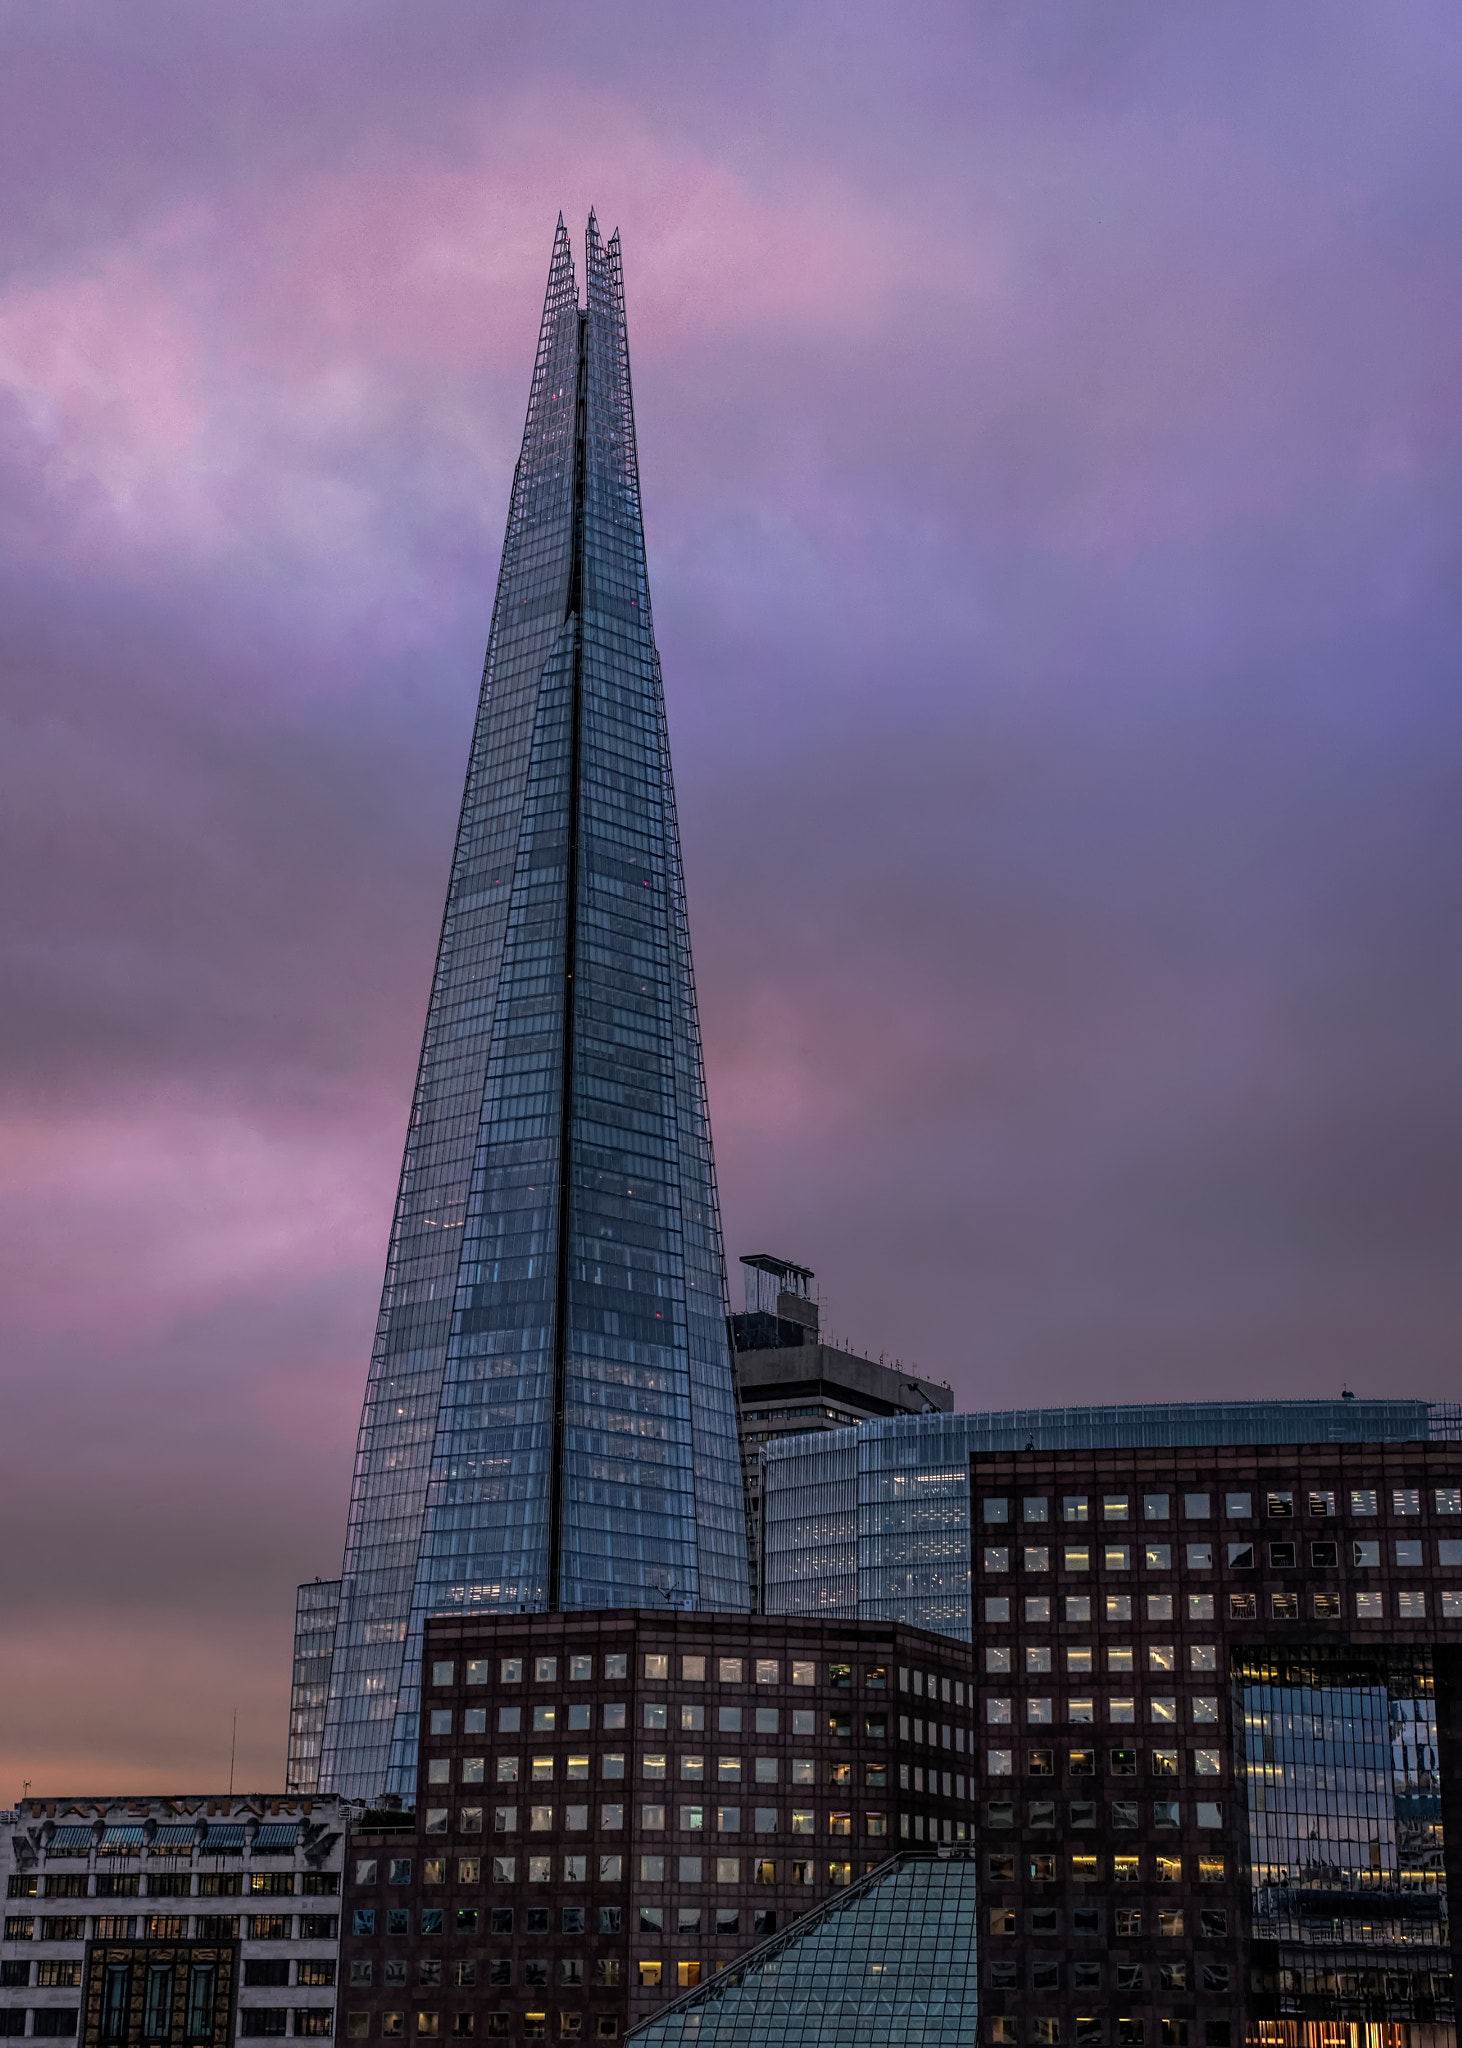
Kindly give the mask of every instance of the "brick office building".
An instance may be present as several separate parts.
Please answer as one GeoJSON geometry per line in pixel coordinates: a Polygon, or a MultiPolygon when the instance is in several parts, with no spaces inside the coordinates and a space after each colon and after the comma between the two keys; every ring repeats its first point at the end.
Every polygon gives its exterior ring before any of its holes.
{"type": "Polygon", "coordinates": [[[1440,2048],[1456,2039],[1446,1880],[1462,1849],[1462,1449],[1427,1443],[1234,1450],[1020,1453],[972,1459],[974,1658],[982,1781],[980,1863],[985,2041],[1119,2048],[1354,2048],[1362,2038],[1394,2048],[1440,2048]]]}
{"type": "Polygon", "coordinates": [[[344,2030],[353,2038],[611,2039],[871,1870],[897,1846],[970,1841],[977,1795],[968,1654],[964,1646],[917,1630],[700,1613],[612,1611],[434,1620],[427,1625],[415,1832],[351,1836],[342,1959],[344,2030]]]}

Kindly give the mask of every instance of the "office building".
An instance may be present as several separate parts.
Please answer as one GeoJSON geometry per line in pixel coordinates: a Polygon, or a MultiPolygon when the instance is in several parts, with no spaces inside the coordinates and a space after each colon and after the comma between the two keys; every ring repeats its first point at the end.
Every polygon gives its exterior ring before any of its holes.
{"type": "Polygon", "coordinates": [[[1327,1401],[1209,1402],[978,1412],[873,1421],[814,1439],[786,1439],[763,1446],[764,1606],[769,1613],[841,1616],[892,1621],[970,1639],[968,1463],[971,1455],[993,1451],[1288,1444],[1462,1440],[1462,1405],[1343,1398],[1327,1401]]]}
{"type": "Polygon", "coordinates": [[[985,1454],[973,1458],[976,1719],[983,1775],[979,1852],[983,2041],[1083,2048],[1438,2048],[1455,2041],[1454,1950],[1447,1895],[1462,1849],[1462,1454],[1455,1444],[1319,1444],[1294,1447],[985,1454]]]}
{"type": "Polygon", "coordinates": [[[583,309],[562,221],[555,240],[398,1195],[354,1473],[318,1783],[340,1795],[414,1797],[420,1647],[425,1617],[439,1613],[561,1611],[668,1603],[706,1611],[745,1611],[749,1591],[721,1242],[663,696],[646,573],[619,238],[604,245],[590,216],[583,309]]]}
{"type": "Polygon", "coordinates": [[[746,1309],[730,1319],[736,1376],[753,1604],[761,1609],[762,1513],[762,1447],[772,1440],[857,1425],[872,1418],[952,1410],[951,1388],[822,1341],[819,1330],[820,1306],[811,1293],[812,1270],[763,1253],[741,1259],[746,1309]]]}
{"type": "Polygon", "coordinates": [[[0,1852],[5,1898],[0,1960],[0,2035],[78,2038],[89,2048],[219,2048],[237,2039],[331,2035],[334,2024],[346,1813],[334,1799],[139,1796],[31,1799],[3,1817],[0,1852]]]}
{"type": "Polygon", "coordinates": [[[319,1770],[339,1602],[340,1580],[315,1580],[298,1586],[285,1789],[295,1796],[312,1796],[318,1789],[319,1770]]]}
{"type": "Polygon", "coordinates": [[[377,1841],[366,1830],[351,1839],[341,2002],[347,2036],[361,2040],[479,2034],[489,2041],[612,2039],[854,1886],[902,1850],[965,1849],[972,1845],[976,1781],[968,1647],[912,1630],[665,1610],[428,1620],[414,1835],[393,1815],[377,1841]]]}

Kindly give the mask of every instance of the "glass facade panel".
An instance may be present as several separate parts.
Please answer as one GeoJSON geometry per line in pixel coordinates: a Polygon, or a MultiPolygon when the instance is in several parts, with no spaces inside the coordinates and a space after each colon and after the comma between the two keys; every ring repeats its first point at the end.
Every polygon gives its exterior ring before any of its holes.
{"type": "Polygon", "coordinates": [[[414,1795],[421,1628],[429,1613],[651,1604],[742,1610],[747,1604],[745,1523],[725,1318],[722,1252],[659,664],[650,621],[618,236],[603,246],[591,217],[587,240],[587,310],[580,310],[568,237],[559,223],[509,520],[357,1453],[319,1785],[355,1796],[414,1795]]]}
{"type": "Polygon", "coordinates": [[[787,1935],[761,1945],[701,1988],[632,2030],[629,2040],[645,2048],[831,2048],[966,2048],[977,2039],[976,1862],[961,1853],[942,1860],[913,1853],[900,1856],[820,1910],[804,1915],[787,1935]]]}
{"type": "Polygon", "coordinates": [[[1234,1666],[1235,1720],[1240,1769],[1247,1791],[1248,1844],[1252,1891],[1253,1981],[1256,2018],[1299,2021],[1378,2022],[1450,2026],[1454,2016],[1431,1651],[1380,1647],[1298,1651],[1290,1658],[1243,1653],[1234,1666]]]}

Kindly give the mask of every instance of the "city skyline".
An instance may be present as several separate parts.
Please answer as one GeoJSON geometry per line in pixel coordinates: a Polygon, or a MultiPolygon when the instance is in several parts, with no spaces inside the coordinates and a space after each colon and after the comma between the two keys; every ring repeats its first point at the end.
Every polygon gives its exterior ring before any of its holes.
{"type": "Polygon", "coordinates": [[[467,735],[552,219],[598,203],[629,246],[643,466],[729,1256],[763,1245],[817,1270],[830,1331],[952,1384],[959,1405],[1455,1393],[1457,1105],[1455,557],[1455,19],[1428,6],[1381,26],[1355,9],[1098,22],[780,8],[726,20],[611,9],[576,34],[535,10],[436,9],[433,38],[385,1],[219,17],[153,1],[111,17],[13,11],[0,96],[11,202],[0,238],[0,564],[5,596],[7,1404],[5,1632],[14,1672],[0,1750],[14,1781],[164,1786],[225,1780],[236,1707],[241,1783],[279,1782],[293,1584],[333,1572],[467,735]]]}

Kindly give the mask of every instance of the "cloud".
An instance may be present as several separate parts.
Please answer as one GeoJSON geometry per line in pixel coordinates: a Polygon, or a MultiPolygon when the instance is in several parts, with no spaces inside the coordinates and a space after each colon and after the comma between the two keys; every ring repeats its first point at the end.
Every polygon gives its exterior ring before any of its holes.
{"type": "Polygon", "coordinates": [[[760,4],[724,15],[642,5],[261,4],[231,13],[151,0],[117,17],[67,1],[0,19],[0,665],[0,1211],[5,1219],[7,1651],[23,1677],[0,1724],[13,1789],[216,1783],[233,1704],[252,1784],[282,1778],[291,1586],[338,1561],[355,1425],[554,216],[623,228],[642,463],[729,1251],[770,1244],[816,1267],[836,1331],[952,1381],[965,1402],[1174,1397],[1207,1389],[1449,1393],[1457,1338],[1458,765],[1457,32],[1452,11],[1240,6],[1157,15],[760,4]]]}

